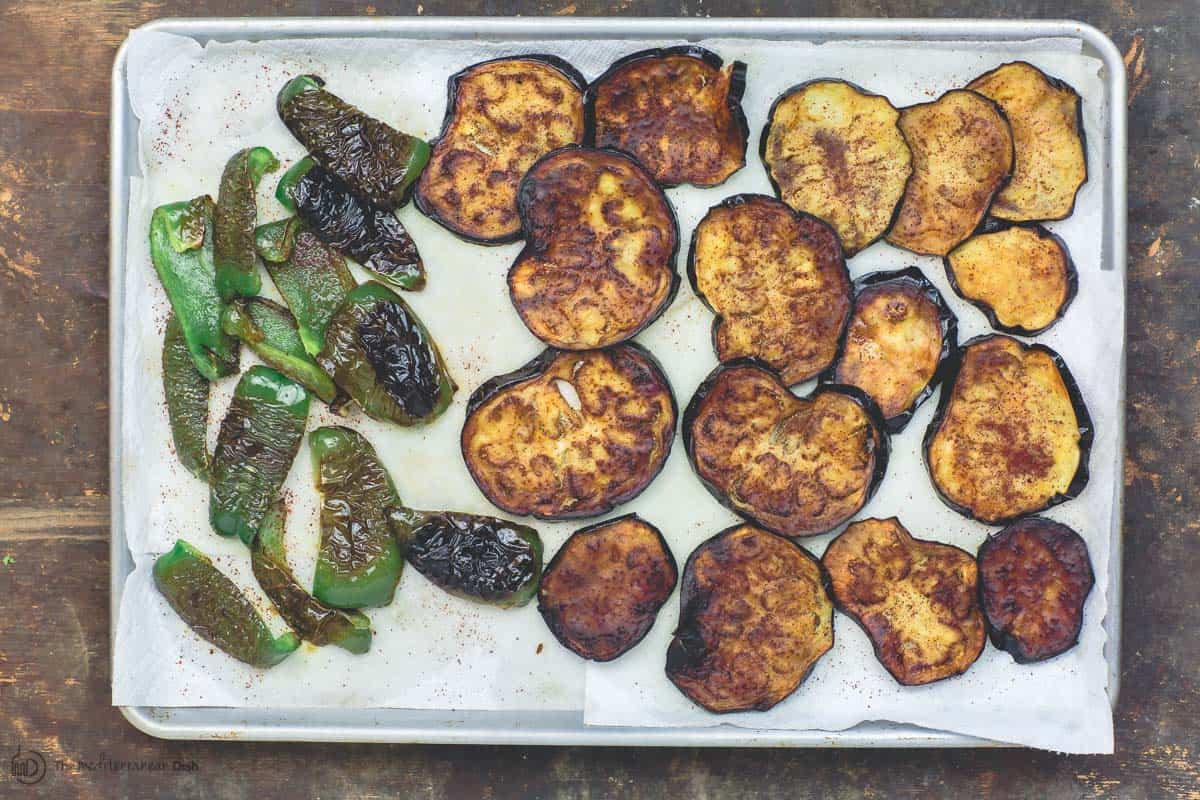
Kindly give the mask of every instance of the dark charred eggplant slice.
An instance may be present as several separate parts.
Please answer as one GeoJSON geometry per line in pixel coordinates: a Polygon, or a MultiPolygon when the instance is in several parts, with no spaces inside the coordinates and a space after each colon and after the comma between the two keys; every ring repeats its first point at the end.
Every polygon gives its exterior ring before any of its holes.
{"type": "Polygon", "coordinates": [[[749,131],[740,101],[745,87],[746,64],[738,62],[725,66],[719,56],[703,48],[691,45],[642,51],[618,60],[589,86],[585,101],[594,125],[594,144],[599,147],[611,147],[630,153],[642,163],[663,187],[686,183],[701,187],[719,185],[744,165],[749,131]]]}
{"type": "Polygon", "coordinates": [[[713,497],[741,516],[781,535],[799,537],[825,533],[849,519],[866,504],[883,478],[888,458],[888,441],[880,411],[865,393],[853,386],[823,385],[805,399],[792,394],[773,371],[754,361],[740,360],[718,367],[700,386],[684,414],[683,440],[694,470],[713,497]]]}
{"type": "Polygon", "coordinates": [[[1009,178],[1013,163],[1013,138],[1008,123],[998,105],[979,94],[965,90],[951,90],[935,101],[907,107],[901,111],[900,126],[912,152],[914,170],[887,238],[890,243],[920,254],[943,256],[971,235],[978,227],[996,194],[1009,178]]]}
{"type": "Polygon", "coordinates": [[[941,366],[957,347],[957,319],[935,286],[927,280],[917,267],[902,270],[872,273],[855,280],[854,310],[836,363],[820,377],[823,382],[858,386],[875,401],[884,417],[889,433],[897,433],[905,427],[918,407],[931,395],[941,376],[941,366]]]}
{"type": "Polygon", "coordinates": [[[956,293],[983,311],[993,328],[1018,335],[1033,336],[1045,331],[1060,319],[1077,293],[1078,275],[1065,242],[1039,225],[1002,225],[989,226],[951,251],[943,260],[947,277],[956,293]]]}
{"type": "Polygon", "coordinates": [[[995,101],[1004,111],[1011,125],[1015,146],[1015,161],[1012,178],[996,197],[990,210],[992,217],[1015,221],[1052,220],[1064,219],[1072,213],[1077,193],[1088,177],[1082,117],[1082,99],[1072,87],[1059,79],[1050,77],[1029,63],[1019,61],[1002,65],[972,81],[967,87],[995,101]]]}
{"type": "Polygon", "coordinates": [[[432,155],[417,184],[415,199],[419,210],[461,238],[481,244],[497,244],[520,239],[521,225],[517,207],[518,183],[538,158],[565,145],[582,142],[586,131],[583,98],[586,81],[576,69],[562,59],[546,55],[525,55],[488,60],[460,71],[449,79],[447,110],[440,137],[432,144],[432,155]]]}
{"type": "Polygon", "coordinates": [[[680,283],[674,264],[679,238],[674,212],[662,191],[640,165],[621,152],[568,146],[541,158],[522,180],[517,201],[527,243],[508,272],[508,286],[515,309],[531,332],[552,347],[576,350],[604,347],[628,340],[655,320],[671,302],[680,283]]]}
{"type": "Polygon", "coordinates": [[[819,562],[802,547],[749,524],[727,529],[698,546],[686,562],[681,588],[679,624],[666,654],[666,676],[692,701],[711,712],[766,711],[791,694],[803,682],[816,662],[834,646],[833,606],[828,593],[828,580],[819,562]]]}
{"type": "Polygon", "coordinates": [[[884,97],[842,80],[818,79],[791,88],[773,103],[760,142],[760,155],[777,195],[793,209],[811,214],[829,223],[836,230],[847,257],[854,255],[882,237],[892,223],[912,171],[912,154],[898,124],[900,112],[884,97]]]}
{"type": "Polygon", "coordinates": [[[1085,541],[1072,528],[1041,517],[1030,517],[1019,520],[985,541],[979,549],[980,601],[993,645],[1010,653],[1019,664],[1041,661],[1061,654],[1076,645],[1083,622],[1084,605],[1095,581],[1085,541]]]}
{"type": "Polygon", "coordinates": [[[639,643],[653,626],[658,612],[673,591],[678,577],[676,562],[660,530],[633,514],[577,530],[562,546],[546,568],[539,591],[538,609],[550,630],[562,645],[583,658],[600,662],[614,660],[639,643]]]}
{"type": "Polygon", "coordinates": [[[630,343],[603,350],[580,352],[548,350],[518,370],[489,380],[471,395],[461,439],[464,460],[476,484],[492,503],[510,513],[550,519],[566,519],[600,515],[638,495],[660,471],[671,449],[676,425],[676,405],[666,378],[654,358],[640,346],[630,343]]]}
{"type": "Polygon", "coordinates": [[[851,310],[850,281],[837,236],[831,227],[813,216],[795,212],[781,201],[762,195],[736,195],[711,208],[695,229],[688,258],[688,276],[697,295],[715,314],[712,336],[718,359],[724,362],[749,355],[763,360],[780,373],[785,383],[792,386],[817,374],[833,361],[851,310]]]}
{"type": "Polygon", "coordinates": [[[1088,482],[1088,460],[1093,437],[1092,421],[1074,380],[1059,354],[1040,344],[1026,345],[1007,336],[991,335],[970,340],[950,361],[937,411],[924,437],[924,457],[933,485],[944,502],[966,516],[988,524],[1004,524],[1026,514],[1035,513],[1079,495],[1088,482]]]}
{"type": "Polygon", "coordinates": [[[926,684],[964,673],[980,656],[986,643],[985,626],[977,595],[978,570],[974,557],[955,546],[914,538],[895,517],[884,520],[870,519],[854,522],[828,545],[822,560],[831,580],[833,597],[838,609],[851,616],[870,637],[877,659],[900,684],[909,686],[926,684]]]}

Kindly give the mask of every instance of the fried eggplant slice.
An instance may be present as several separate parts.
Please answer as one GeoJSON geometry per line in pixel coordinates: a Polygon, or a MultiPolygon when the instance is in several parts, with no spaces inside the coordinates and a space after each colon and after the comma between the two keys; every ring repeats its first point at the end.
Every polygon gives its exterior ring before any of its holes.
{"type": "Polygon", "coordinates": [[[1078,290],[1078,274],[1065,243],[1058,237],[1039,225],[1001,225],[989,226],[951,251],[943,260],[948,280],[956,293],[983,311],[994,329],[1026,337],[1042,333],[1061,319],[1078,290]]]}
{"type": "Polygon", "coordinates": [[[673,209],[650,175],[628,155],[614,151],[568,146],[550,153],[535,164],[521,182],[518,203],[526,244],[507,274],[510,297],[523,322],[533,334],[553,348],[578,350],[604,347],[625,341],[644,329],[666,309],[677,291],[679,280],[674,264],[680,234],[673,209]]]}
{"type": "Polygon", "coordinates": [[[686,563],[681,587],[679,623],[666,655],[666,676],[693,702],[711,712],[766,711],[790,695],[803,682],[816,662],[834,646],[833,605],[829,597],[827,577],[818,561],[801,546],[752,525],[739,525],[725,530],[698,546],[686,563]]]}
{"type": "Polygon", "coordinates": [[[971,235],[979,225],[997,193],[1009,178],[1013,163],[1013,137],[1004,114],[994,102],[974,92],[953,89],[934,101],[903,108],[900,117],[900,127],[912,152],[914,170],[887,238],[890,243],[919,254],[943,256],[971,235]]]}
{"type": "Polygon", "coordinates": [[[820,377],[823,382],[856,386],[868,394],[880,408],[889,433],[897,433],[905,427],[918,407],[931,395],[941,376],[941,366],[957,347],[957,319],[935,286],[927,280],[917,266],[902,270],[871,273],[856,280],[854,311],[836,363],[820,377]]]}
{"type": "Polygon", "coordinates": [[[985,541],[979,550],[980,599],[992,644],[1010,653],[1017,663],[1030,663],[1053,658],[1076,645],[1083,622],[1084,605],[1095,581],[1086,543],[1080,535],[1069,527],[1042,517],[1028,517],[1015,522],[985,541]]]}
{"type": "Polygon", "coordinates": [[[1076,497],[1088,483],[1088,459],[1094,434],[1091,419],[1075,382],[1059,354],[1040,344],[1025,345],[1009,336],[991,335],[970,340],[950,362],[937,411],[924,437],[924,458],[934,487],[943,501],[956,511],[986,524],[1000,525],[1076,497]]]}
{"type": "Polygon", "coordinates": [[[571,64],[549,54],[497,58],[468,67],[449,78],[447,110],[440,137],[432,143],[431,157],[416,186],[415,201],[422,212],[459,237],[480,244],[499,244],[520,238],[521,226],[517,205],[518,183],[538,158],[560,147],[583,142],[586,131],[583,101],[586,80],[571,64]]]}
{"type": "Polygon", "coordinates": [[[686,270],[695,292],[716,315],[712,332],[715,352],[722,363],[742,357],[758,357],[779,372],[785,384],[792,385],[812,377],[832,363],[851,311],[851,284],[836,233],[827,224],[810,215],[796,212],[782,202],[765,195],[736,194],[710,209],[693,233],[686,270]]]}
{"type": "Polygon", "coordinates": [[[773,103],[760,141],[761,157],[777,195],[793,209],[814,215],[832,225],[848,258],[880,239],[891,225],[912,171],[912,154],[898,124],[900,113],[886,97],[868,92],[845,80],[819,79],[791,88],[773,103]]]}
{"type": "Polygon", "coordinates": [[[914,538],[895,517],[884,520],[866,519],[851,524],[828,545],[822,560],[831,580],[833,597],[838,609],[852,617],[869,636],[879,661],[901,686],[924,685],[963,673],[980,657],[986,642],[986,630],[977,595],[978,568],[971,554],[950,545],[914,538]]]}
{"type": "Polygon", "coordinates": [[[662,369],[648,352],[636,344],[629,343],[602,350],[579,352],[548,350],[516,371],[492,379],[480,386],[469,399],[461,440],[464,461],[478,487],[494,505],[510,513],[549,519],[566,519],[601,515],[641,493],[661,470],[674,440],[677,413],[674,398],[662,369]]]}
{"type": "Polygon", "coordinates": [[[683,416],[683,440],[694,471],[715,498],[740,516],[785,536],[800,537],[827,532],[849,519],[865,505],[884,476],[888,458],[888,440],[878,408],[864,392],[852,386],[823,385],[806,398],[794,396],[773,371],[753,361],[737,361],[718,367],[699,387],[683,416]]]}
{"type": "Polygon", "coordinates": [[[539,591],[538,609],[550,630],[563,646],[585,659],[601,662],[614,660],[639,643],[653,626],[658,612],[674,589],[678,576],[675,559],[659,529],[633,514],[579,529],[564,543],[546,568],[539,591]]]}
{"type": "Polygon", "coordinates": [[[975,79],[966,87],[995,101],[1004,111],[1011,126],[1015,147],[1015,161],[1012,178],[996,197],[990,210],[992,217],[1013,221],[1057,220],[1066,218],[1073,212],[1076,194],[1088,178],[1081,97],[1071,86],[1059,79],[1050,77],[1030,63],[1019,61],[1005,64],[975,79]]]}
{"type": "Polygon", "coordinates": [[[740,102],[745,88],[746,65],[739,61],[726,66],[718,55],[703,48],[691,45],[642,51],[618,60],[589,86],[585,101],[594,125],[594,144],[599,147],[612,147],[634,155],[664,188],[686,183],[703,188],[718,185],[744,166],[749,130],[740,102]]]}

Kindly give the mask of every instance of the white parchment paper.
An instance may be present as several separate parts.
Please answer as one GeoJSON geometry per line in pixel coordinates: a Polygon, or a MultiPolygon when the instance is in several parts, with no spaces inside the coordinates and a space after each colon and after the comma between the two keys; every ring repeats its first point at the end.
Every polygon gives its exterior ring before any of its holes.
{"type": "MultiPolygon", "coordinates": [[[[297,40],[207,45],[161,33],[134,32],[129,49],[130,98],[139,121],[140,178],[133,177],[126,271],[122,430],[125,536],[138,568],[128,577],[117,626],[112,702],[119,705],[304,707],[321,706],[530,710],[583,709],[586,724],[658,726],[733,725],[760,728],[841,730],[866,720],[889,720],[1070,752],[1111,752],[1112,736],[1103,632],[1114,482],[1119,470],[1116,437],[1124,300],[1120,273],[1101,271],[1104,94],[1097,61],[1079,54],[1078,42],[1045,40],[1018,45],[801,43],[734,40],[703,42],[724,57],[749,64],[744,107],[751,129],[747,166],[719,188],[668,190],[681,225],[681,269],[692,230],[707,209],[731,193],[771,191],[756,151],[771,100],[793,84],[821,76],[843,77],[887,96],[898,106],[928,100],[1005,61],[1023,57],[1074,85],[1082,93],[1092,178],[1080,193],[1073,217],[1048,226],[1067,241],[1080,274],[1080,293],[1062,323],[1038,339],[1060,351],[1076,376],[1096,424],[1091,483],[1078,499],[1047,512],[1086,537],[1096,575],[1079,647],[1048,663],[1022,667],[991,646],[965,676],[918,688],[900,688],[875,660],[866,636],[843,614],[835,617],[836,643],[796,693],[769,712],[716,717],[691,705],[663,676],[664,653],[679,612],[674,596],[645,640],[615,663],[585,665],[558,645],[532,606],[502,612],[449,597],[408,569],[392,606],[369,611],[376,639],[365,657],[308,645],[270,672],[255,670],[229,659],[190,632],[155,591],[148,571],[154,557],[184,537],[209,553],[236,582],[257,595],[244,547],[211,533],[207,521],[207,488],[180,468],[172,451],[161,387],[159,348],[168,306],[148,258],[145,233],[153,206],[215,190],[225,159],[242,146],[268,145],[287,166],[304,153],[274,114],[274,95],[287,79],[302,72],[319,72],[337,94],[400,128],[430,139],[441,129],[448,75],[476,61],[504,54],[538,52],[561,54],[592,79],[621,54],[674,42],[592,41],[512,42],[365,40],[297,40]]],[[[398,213],[420,247],[430,277],[426,290],[405,296],[437,337],[460,389],[451,410],[429,427],[405,430],[355,415],[348,421],[372,441],[410,506],[495,513],[471,481],[459,454],[458,439],[468,394],[490,376],[518,367],[542,349],[511,310],[503,278],[520,244],[488,248],[463,243],[408,206],[398,213]]],[[[949,510],[934,495],[917,449],[937,398],[930,399],[893,443],[888,476],[861,516],[898,516],[913,533],[975,551],[990,530],[949,510]]],[[[700,487],[678,441],[665,469],[645,493],[613,514],[635,511],[661,528],[681,567],[695,545],[738,520],[700,487]]],[[[709,336],[711,318],[685,282],[668,312],[638,338],[663,362],[681,408],[715,363],[709,336]]],[[[318,503],[304,446],[285,487],[292,501],[286,538],[300,580],[311,578],[316,553],[318,503]]],[[[877,244],[850,260],[851,275],[918,264],[958,313],[962,340],[988,331],[985,318],[949,290],[940,262],[877,244]]],[[[237,381],[231,378],[217,384],[209,418],[212,439],[237,381]]],[[[549,557],[580,523],[538,523],[549,557]]],[[[285,215],[272,196],[276,177],[269,175],[260,191],[260,214],[265,220],[285,215]]],[[[339,423],[315,401],[310,426],[339,423]]],[[[820,556],[832,534],[804,543],[820,556]]]]}

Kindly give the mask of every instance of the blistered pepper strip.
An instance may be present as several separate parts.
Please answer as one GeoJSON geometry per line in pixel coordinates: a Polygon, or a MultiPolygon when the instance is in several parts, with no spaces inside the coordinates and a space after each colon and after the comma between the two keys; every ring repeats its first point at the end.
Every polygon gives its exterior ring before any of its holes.
{"type": "Polygon", "coordinates": [[[210,383],[197,369],[188,350],[182,327],[173,312],[168,319],[161,354],[164,392],[175,451],[182,465],[190,472],[205,482],[209,481],[210,457],[207,448],[206,436],[210,383]]]}
{"type": "Polygon", "coordinates": [[[310,390],[326,403],[333,403],[338,392],[332,380],[304,349],[295,320],[285,307],[261,297],[235,299],[226,307],[222,317],[222,327],[225,332],[238,338],[255,352],[267,364],[310,390]]]}
{"type": "Polygon", "coordinates": [[[255,229],[257,216],[256,189],[264,174],[278,169],[279,163],[271,151],[263,146],[238,151],[227,163],[222,175],[214,220],[214,260],[218,294],[226,302],[235,297],[249,297],[259,294],[261,283],[255,246],[255,229]]]}

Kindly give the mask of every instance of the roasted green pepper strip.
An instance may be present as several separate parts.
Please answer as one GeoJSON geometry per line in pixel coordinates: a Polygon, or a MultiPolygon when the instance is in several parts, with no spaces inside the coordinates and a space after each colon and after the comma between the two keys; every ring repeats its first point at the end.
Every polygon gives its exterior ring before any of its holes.
{"type": "Polygon", "coordinates": [[[357,195],[386,209],[394,209],[406,203],[413,184],[428,160],[431,148],[422,140],[401,132],[371,117],[324,89],[324,81],[316,75],[303,75],[292,80],[278,93],[277,104],[279,115],[289,129],[319,163],[347,184],[357,195]]]}
{"type": "Polygon", "coordinates": [[[359,403],[365,413],[374,418],[408,426],[430,421],[446,410],[457,387],[449,375],[437,346],[420,320],[400,296],[378,283],[368,282],[354,289],[330,322],[326,332],[326,345],[316,359],[338,386],[359,403]]]}
{"type": "Polygon", "coordinates": [[[205,194],[194,199],[160,206],[153,213],[150,226],[149,239],[151,259],[181,326],[188,350],[199,372],[210,381],[236,372],[238,368],[237,340],[225,334],[220,328],[221,300],[217,290],[213,257],[213,201],[205,194]]]}
{"type": "Polygon", "coordinates": [[[357,608],[386,605],[391,602],[404,565],[402,551],[389,526],[385,510],[398,502],[392,481],[369,442],[355,431],[344,427],[321,427],[309,434],[309,443],[313,456],[316,485],[322,496],[320,548],[315,572],[313,594],[321,602],[337,608],[357,608]]]}
{"type": "Polygon", "coordinates": [[[245,372],[237,385],[232,403],[221,427],[213,459],[210,486],[210,522],[217,532],[226,536],[238,535],[248,546],[253,542],[261,522],[284,481],[303,437],[308,413],[309,395],[303,387],[268,366],[254,366],[245,372]]]}
{"type": "Polygon", "coordinates": [[[264,174],[278,169],[279,163],[271,151],[263,146],[238,151],[226,164],[221,180],[214,220],[214,260],[218,293],[225,302],[236,296],[247,297],[257,295],[262,287],[255,247],[256,203],[256,189],[264,174]]]}
{"type": "Polygon", "coordinates": [[[324,347],[326,329],[331,318],[356,283],[343,258],[306,228],[296,216],[259,227],[257,238],[259,252],[273,281],[295,318],[304,348],[313,357],[324,347]]]}
{"type": "Polygon", "coordinates": [[[225,332],[239,338],[268,364],[310,390],[326,403],[333,403],[338,391],[332,380],[309,355],[303,346],[296,322],[287,308],[264,298],[237,298],[227,306],[222,316],[222,327],[225,332]]]}
{"type": "Polygon", "coordinates": [[[227,576],[218,569],[207,556],[185,541],[179,540],[172,550],[162,555],[154,563],[153,574],[156,587],[175,611],[197,634],[234,658],[256,667],[267,668],[277,664],[299,647],[300,639],[290,631],[278,636],[272,634],[266,622],[254,605],[227,576]]]}
{"type": "Polygon", "coordinates": [[[182,327],[173,312],[168,319],[162,349],[163,386],[176,455],[186,469],[205,482],[209,481],[210,463],[206,437],[210,383],[197,369],[188,350],[182,327]]]}
{"type": "Polygon", "coordinates": [[[261,587],[293,630],[303,639],[319,646],[331,644],[341,647],[352,653],[361,654],[368,651],[372,638],[370,621],[362,612],[333,609],[317,600],[301,587],[288,565],[284,536],[286,515],[282,501],[276,501],[260,525],[259,534],[252,548],[252,570],[261,587]]]}

